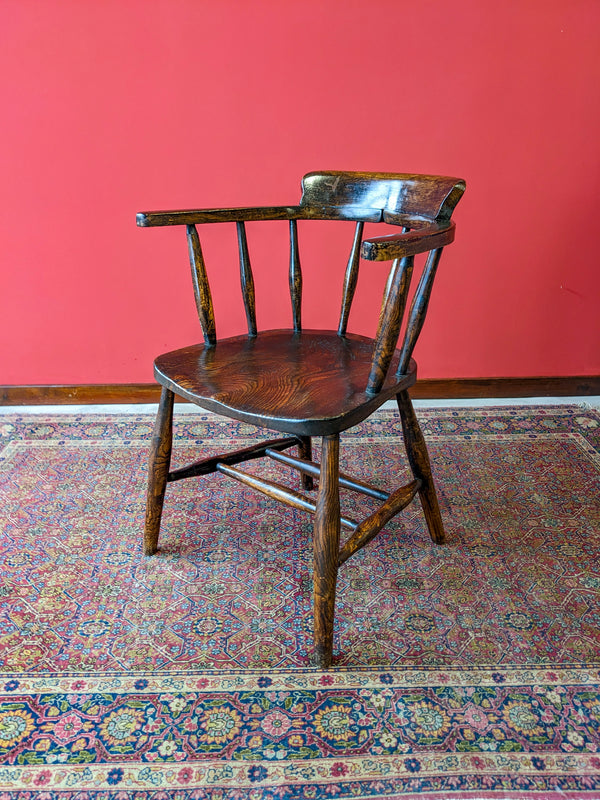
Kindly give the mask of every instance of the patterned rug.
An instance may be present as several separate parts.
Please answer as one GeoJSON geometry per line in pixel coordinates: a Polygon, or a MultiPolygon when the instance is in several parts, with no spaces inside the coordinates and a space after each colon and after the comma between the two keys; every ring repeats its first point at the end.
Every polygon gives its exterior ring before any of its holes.
{"type": "MultiPolygon", "coordinates": [[[[426,410],[420,413],[434,467],[449,543],[441,548],[431,544],[418,503],[388,524],[380,536],[342,567],[339,577],[333,670],[325,674],[311,669],[311,525],[309,516],[281,506],[219,475],[169,485],[158,554],[150,559],[140,555],[150,416],[1,416],[0,425],[0,800],[251,800],[327,798],[413,799],[600,798],[600,414],[581,406],[426,410]]],[[[408,475],[396,414],[385,410],[343,437],[343,470],[385,487],[408,475]]],[[[247,445],[259,436],[254,428],[177,408],[175,428],[174,465],[247,445]]],[[[371,500],[343,492],[343,509],[359,519],[372,510],[371,500]]],[[[261,460],[243,467],[297,485],[286,469],[261,460]]]]}

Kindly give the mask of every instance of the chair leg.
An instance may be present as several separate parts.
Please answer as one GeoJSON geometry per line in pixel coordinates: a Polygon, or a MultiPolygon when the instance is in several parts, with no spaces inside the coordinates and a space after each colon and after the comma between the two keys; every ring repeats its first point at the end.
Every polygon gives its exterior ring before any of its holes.
{"type": "Polygon", "coordinates": [[[145,526],[144,537],[144,555],[153,555],[157,549],[163,505],[171,456],[172,440],[172,425],[174,393],[163,386],[152,438],[150,452],[145,526]]]}
{"type": "Polygon", "coordinates": [[[313,576],[315,657],[318,668],[327,669],[331,665],[333,645],[333,631],[340,532],[339,471],[339,434],[322,437],[322,448],[321,472],[316,504],[313,539],[313,576]]]}
{"type": "MultiPolygon", "coordinates": [[[[298,457],[308,460],[312,460],[312,448],[311,437],[307,436],[301,436],[301,443],[298,447],[298,457]]],[[[308,491],[314,489],[314,482],[312,476],[302,473],[301,476],[301,484],[303,489],[308,491]]]]}
{"type": "Polygon", "coordinates": [[[406,449],[410,465],[414,476],[422,481],[422,485],[419,491],[421,502],[431,538],[436,544],[443,544],[445,540],[445,533],[431,470],[427,447],[410,398],[407,390],[399,393],[396,397],[402,423],[406,449]]]}

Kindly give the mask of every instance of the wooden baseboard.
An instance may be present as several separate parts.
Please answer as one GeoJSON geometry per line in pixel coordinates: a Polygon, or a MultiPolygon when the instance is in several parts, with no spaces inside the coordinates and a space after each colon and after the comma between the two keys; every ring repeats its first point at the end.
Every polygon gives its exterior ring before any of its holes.
{"type": "MultiPolygon", "coordinates": [[[[418,399],[468,399],[520,397],[600,396],[600,375],[588,376],[563,376],[559,377],[428,379],[419,380],[411,392],[412,397],[418,399]]],[[[157,403],[160,395],[160,386],[154,383],[133,384],[46,385],[30,386],[0,386],[0,405],[61,405],[157,403]]]]}
{"type": "Polygon", "coordinates": [[[514,378],[507,377],[495,378],[431,379],[419,380],[410,393],[415,399],[465,399],[539,397],[592,396],[600,396],[600,375],[586,376],[528,377],[514,378]]]}

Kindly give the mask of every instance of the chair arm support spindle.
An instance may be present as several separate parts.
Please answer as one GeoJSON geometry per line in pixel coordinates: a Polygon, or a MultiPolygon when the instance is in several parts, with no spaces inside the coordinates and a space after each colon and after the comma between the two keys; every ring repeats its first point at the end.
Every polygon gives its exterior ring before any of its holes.
{"type": "Polygon", "coordinates": [[[390,272],[383,299],[374,349],[371,369],[367,384],[366,392],[370,394],[377,394],[383,385],[396,347],[406,304],[414,265],[414,256],[394,260],[390,272]]]}
{"type": "Polygon", "coordinates": [[[435,277],[443,248],[440,248],[429,253],[425,266],[411,305],[402,347],[398,365],[397,376],[405,375],[414,348],[424,323],[435,277]]]}

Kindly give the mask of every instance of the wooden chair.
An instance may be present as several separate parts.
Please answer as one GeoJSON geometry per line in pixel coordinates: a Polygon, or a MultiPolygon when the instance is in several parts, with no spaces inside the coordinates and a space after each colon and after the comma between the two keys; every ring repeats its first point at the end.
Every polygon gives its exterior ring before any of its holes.
{"type": "Polygon", "coordinates": [[[154,375],[163,388],[151,445],[144,550],[147,556],[156,552],[166,483],[217,471],[293,507],[314,513],[313,560],[315,660],[323,670],[331,665],[337,569],[368,542],[419,494],[432,541],[444,543],[444,530],[434,486],[427,449],[407,391],[416,381],[416,365],[411,355],[422,327],[443,247],[454,240],[454,223],[449,220],[466,187],[462,179],[423,175],[323,171],[304,176],[299,206],[147,212],[138,214],[136,223],[142,227],[186,225],[195,300],[205,341],[157,357],[154,375]],[[302,279],[297,234],[297,220],[354,220],[355,232],[344,280],[338,331],[303,330],[301,320],[302,279]],[[415,480],[389,493],[339,472],[339,433],[361,422],[388,399],[397,398],[408,458],[415,480]],[[248,251],[245,226],[246,221],[289,220],[290,237],[289,281],[293,323],[292,329],[257,332],[253,276],[248,251]],[[220,414],[286,435],[244,449],[204,459],[171,472],[173,393],[220,414]],[[196,224],[234,222],[237,228],[241,285],[249,334],[217,341],[211,293],[196,224]],[[375,339],[346,332],[361,259],[391,262],[375,339]],[[318,481],[316,499],[233,466],[265,455],[300,472],[305,493],[318,481]],[[360,522],[340,516],[339,486],[381,500],[379,509],[360,522]],[[403,329],[402,325],[414,264],[414,255],[428,253],[403,329]],[[382,222],[401,227],[401,232],[362,241],[364,222],[382,222]],[[311,459],[312,436],[322,437],[320,465],[311,459]],[[340,526],[350,529],[350,536],[340,548],[340,526]],[[297,456],[285,452],[297,446],[297,456]]]}

